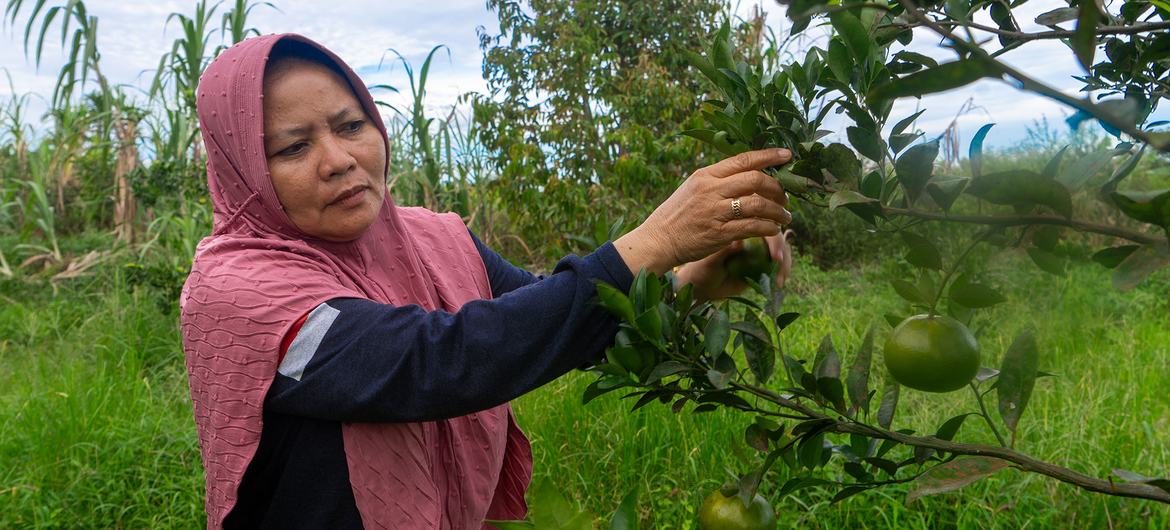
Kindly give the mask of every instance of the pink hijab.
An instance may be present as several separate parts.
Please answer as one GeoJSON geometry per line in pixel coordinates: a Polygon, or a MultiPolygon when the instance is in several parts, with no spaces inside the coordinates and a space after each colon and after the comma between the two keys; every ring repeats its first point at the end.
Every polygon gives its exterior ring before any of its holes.
{"type": "MultiPolygon", "coordinates": [[[[276,372],[280,341],[297,319],[332,297],[358,297],[395,305],[417,304],[426,309],[454,311],[468,301],[492,297],[486,271],[464,224],[456,214],[436,214],[421,208],[398,208],[387,193],[377,221],[357,240],[343,244],[320,241],[299,231],[283,211],[268,175],[263,140],[263,74],[270,50],[281,39],[299,40],[320,50],[341,69],[368,116],[380,116],[362,81],[336,55],[301,35],[283,34],[251,38],[228,49],[207,67],[197,91],[197,109],[208,154],[208,179],[214,211],[214,232],[200,243],[181,298],[181,327],[196,424],[205,471],[207,528],[219,528],[237,500],[240,482],[260,442],[264,398],[276,372]]],[[[420,423],[342,423],[342,435],[354,498],[365,528],[467,529],[484,527],[482,519],[520,519],[527,511],[523,496],[530,480],[532,462],[529,444],[506,405],[453,419],[420,423]]],[[[385,137],[386,131],[380,119],[373,120],[385,137]]]]}

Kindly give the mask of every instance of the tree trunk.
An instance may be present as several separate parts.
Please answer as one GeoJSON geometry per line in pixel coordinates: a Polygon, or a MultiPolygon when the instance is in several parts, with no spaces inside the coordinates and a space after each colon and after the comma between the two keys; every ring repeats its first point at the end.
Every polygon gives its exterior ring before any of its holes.
{"type": "Polygon", "coordinates": [[[118,147],[115,165],[116,197],[114,217],[115,232],[119,241],[130,243],[134,241],[136,234],[134,225],[136,209],[136,203],[127,177],[130,172],[138,168],[139,162],[136,143],[137,137],[137,122],[125,117],[115,124],[118,147]]]}

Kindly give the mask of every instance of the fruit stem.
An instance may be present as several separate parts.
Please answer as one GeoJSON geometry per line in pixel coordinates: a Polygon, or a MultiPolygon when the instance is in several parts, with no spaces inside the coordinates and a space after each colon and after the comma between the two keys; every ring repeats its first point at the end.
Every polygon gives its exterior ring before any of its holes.
{"type": "Polygon", "coordinates": [[[978,403],[982,416],[1002,447],[1010,447],[995,426],[988,412],[981,395],[976,386],[972,381],[969,385],[978,403]]]}

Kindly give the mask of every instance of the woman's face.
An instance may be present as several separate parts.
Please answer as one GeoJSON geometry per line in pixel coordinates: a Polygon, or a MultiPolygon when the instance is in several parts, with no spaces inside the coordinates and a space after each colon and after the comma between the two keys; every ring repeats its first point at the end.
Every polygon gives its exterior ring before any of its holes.
{"type": "Polygon", "coordinates": [[[284,60],[266,70],[263,89],[264,143],[269,171],[277,196],[292,222],[306,234],[329,241],[348,241],[358,238],[374,221],[382,205],[385,192],[385,145],[379,131],[365,113],[344,79],[326,66],[313,62],[294,58],[284,60]]]}

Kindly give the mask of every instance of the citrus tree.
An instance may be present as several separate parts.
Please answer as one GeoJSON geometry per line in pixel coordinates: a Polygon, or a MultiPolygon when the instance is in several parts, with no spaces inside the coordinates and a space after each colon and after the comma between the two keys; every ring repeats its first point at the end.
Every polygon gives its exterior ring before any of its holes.
{"type": "Polygon", "coordinates": [[[621,329],[583,400],[620,390],[638,408],[660,403],[676,412],[733,409],[748,416],[743,442],[760,453],[757,465],[708,498],[700,515],[701,526],[724,507],[723,496],[739,496],[736,518],[755,506],[760,483],[787,476],[774,490],[781,497],[812,487],[835,489],[834,502],[886,485],[910,483],[908,500],[958,489],[1009,467],[1046,476],[1093,492],[1170,503],[1170,480],[1115,468],[1106,480],[1040,460],[1017,448],[1016,434],[1042,370],[1044,348],[1031,329],[1021,332],[1004,352],[982,351],[974,333],[988,309],[1008,299],[987,277],[980,247],[1019,248],[1042,270],[1059,276],[1087,245],[1093,261],[1112,270],[1114,286],[1125,291],[1170,264],[1170,189],[1139,189],[1126,181],[1142,158],[1170,153],[1168,122],[1149,119],[1170,91],[1170,4],[1157,0],[1118,3],[1070,2],[1035,17],[1045,31],[1021,32],[1017,15],[1029,1],[950,0],[881,2],[785,0],[794,34],[828,25],[831,38],[776,68],[742,58],[727,24],[715,34],[706,54],[691,54],[689,64],[709,81],[710,94],[699,113],[705,126],[684,132],[727,156],[765,147],[788,147],[795,162],[772,171],[797,202],[862,218],[877,235],[901,240],[910,274],[891,278],[891,292],[906,302],[903,314],[873,315],[893,328],[881,344],[874,325],[847,358],[827,335],[815,352],[783,351],[784,332],[800,315],[784,309],[784,292],[754,264],[734,263],[757,295],[716,302],[695,300],[690,286],[677,287],[671,275],[638,274],[629,294],[599,283],[599,302],[622,320],[621,329]],[[913,127],[922,110],[906,116],[892,116],[895,100],[946,91],[985,79],[1000,80],[1060,102],[1074,110],[1070,126],[1097,120],[1117,141],[1115,146],[1068,161],[1062,149],[1041,169],[984,170],[983,144],[993,127],[985,124],[971,140],[965,170],[938,171],[941,144],[913,127]],[[1082,96],[1072,96],[1003,62],[1002,55],[1043,40],[1061,40],[1082,66],[1082,96]],[[899,396],[908,391],[970,392],[970,410],[940,421],[933,433],[894,428],[899,396]],[[964,423],[985,422],[997,444],[960,442],[964,423]],[[910,50],[912,41],[940,37],[947,61],[910,50]],[[842,114],[849,122],[841,132],[823,130],[829,115],[842,114]],[[963,226],[946,239],[927,229],[938,222],[963,226]],[[881,388],[871,386],[871,373],[886,371],[881,388]]]}

